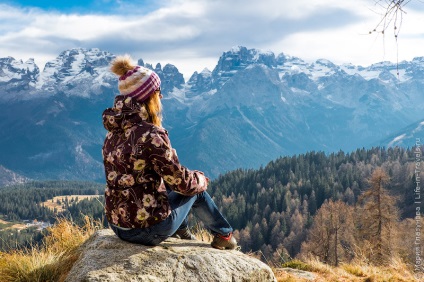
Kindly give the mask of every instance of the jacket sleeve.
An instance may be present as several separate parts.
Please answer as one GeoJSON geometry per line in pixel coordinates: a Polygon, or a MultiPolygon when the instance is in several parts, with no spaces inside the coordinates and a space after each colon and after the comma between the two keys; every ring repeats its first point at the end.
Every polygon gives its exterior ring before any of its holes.
{"type": "Polygon", "coordinates": [[[150,133],[150,137],[147,142],[152,142],[149,145],[150,150],[149,159],[152,164],[154,169],[163,179],[172,190],[181,194],[189,196],[203,192],[207,189],[208,181],[202,172],[194,170],[192,171],[181,165],[178,159],[176,152],[172,147],[166,131],[162,130],[158,130],[150,133]]]}

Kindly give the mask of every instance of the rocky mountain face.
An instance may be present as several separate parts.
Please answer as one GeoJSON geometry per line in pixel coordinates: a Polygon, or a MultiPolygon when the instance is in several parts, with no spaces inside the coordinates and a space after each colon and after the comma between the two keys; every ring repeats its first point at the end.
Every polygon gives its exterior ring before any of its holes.
{"type": "Polygon", "coordinates": [[[16,60],[10,56],[5,58],[0,58],[0,87],[1,99],[13,99],[27,93],[34,88],[40,73],[38,66],[35,63],[33,59],[30,59],[24,63],[24,62],[16,60]]]}
{"type": "Polygon", "coordinates": [[[12,171],[7,169],[2,166],[0,166],[0,187],[22,183],[23,183],[28,180],[24,177],[15,173],[12,171]]]}
{"type": "MultiPolygon", "coordinates": [[[[212,177],[229,170],[240,168],[258,167],[282,155],[289,155],[314,150],[322,150],[328,152],[343,150],[348,151],[373,145],[388,145],[393,134],[423,119],[424,57],[397,64],[384,62],[365,67],[350,65],[337,65],[323,58],[313,62],[306,62],[296,57],[240,47],[236,47],[223,53],[214,69],[194,73],[186,83],[176,66],[168,64],[163,67],[159,64],[154,67],[140,59],[137,63],[155,70],[161,78],[164,95],[164,126],[169,130],[171,139],[182,163],[190,168],[202,170],[212,177]]],[[[101,159],[101,147],[105,133],[101,121],[101,111],[113,104],[113,98],[117,93],[117,78],[107,69],[114,55],[98,49],[73,49],[62,52],[55,60],[47,63],[42,73],[32,59],[22,62],[9,57],[0,59],[0,134],[0,164],[27,177],[43,179],[85,179],[104,181],[101,159]]],[[[405,141],[404,146],[413,146],[405,141]]]]}

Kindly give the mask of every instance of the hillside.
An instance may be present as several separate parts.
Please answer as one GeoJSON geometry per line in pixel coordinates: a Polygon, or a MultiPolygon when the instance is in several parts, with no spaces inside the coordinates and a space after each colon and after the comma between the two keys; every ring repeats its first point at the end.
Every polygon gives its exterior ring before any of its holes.
{"type": "MultiPolygon", "coordinates": [[[[415,238],[411,232],[414,228],[413,218],[415,218],[416,208],[424,208],[422,204],[417,205],[414,200],[416,196],[415,161],[415,150],[396,147],[387,149],[375,148],[369,150],[359,149],[350,153],[339,152],[327,155],[322,152],[312,152],[290,157],[282,157],[257,170],[237,170],[221,176],[212,183],[209,189],[215,201],[237,230],[236,234],[243,251],[260,251],[270,261],[282,261],[299,255],[313,225],[314,217],[322,206],[330,200],[345,202],[347,209],[355,209],[354,213],[358,214],[360,206],[359,198],[370,188],[369,180],[375,168],[380,167],[389,175],[390,180],[384,187],[394,199],[399,213],[396,223],[400,236],[405,236],[402,242],[404,258],[409,262],[414,262],[413,247],[415,238]]],[[[358,227],[352,226],[353,233],[358,227]]]]}
{"type": "Polygon", "coordinates": [[[27,182],[23,184],[9,186],[0,188],[0,225],[0,252],[12,249],[18,249],[40,243],[45,234],[45,230],[59,219],[72,219],[73,222],[80,225],[84,224],[84,217],[88,215],[101,222],[103,218],[103,192],[104,186],[100,184],[87,182],[55,181],[44,181],[40,182],[27,182]]]}
{"type": "MultiPolygon", "coordinates": [[[[369,180],[376,168],[382,168],[391,179],[383,186],[394,201],[398,216],[393,223],[397,229],[396,238],[402,238],[402,245],[398,245],[398,239],[393,242],[395,250],[405,262],[412,263],[414,259],[413,249],[414,239],[411,232],[414,228],[414,219],[417,206],[414,199],[417,195],[415,191],[416,184],[415,171],[416,162],[415,148],[407,149],[397,147],[387,149],[381,148],[361,149],[348,153],[341,152],[330,154],[322,152],[311,152],[290,157],[282,157],[257,170],[245,170],[241,169],[230,172],[212,181],[208,190],[235,229],[235,235],[243,251],[257,253],[269,263],[278,265],[292,258],[302,255],[302,250],[309,239],[308,235],[313,228],[317,213],[332,202],[341,201],[348,214],[355,209],[356,214],[363,214],[360,197],[371,188],[369,180]]],[[[54,196],[65,195],[101,194],[102,185],[85,183],[42,182],[20,187],[18,186],[0,189],[0,195],[5,201],[0,204],[0,211],[7,220],[22,220],[29,211],[32,218],[50,218],[52,211],[39,205],[54,196]],[[67,187],[70,183],[75,189],[67,187]]],[[[97,219],[103,220],[103,209],[98,200],[84,201],[67,207],[74,220],[83,221],[78,219],[81,213],[92,215],[97,219]]],[[[355,257],[340,255],[341,262],[348,262],[355,257]]],[[[359,230],[356,225],[346,227],[355,235],[359,230]]],[[[196,230],[199,226],[193,216],[189,220],[196,230]]],[[[360,224],[360,217],[355,217],[356,224],[360,224]]],[[[346,241],[354,239],[341,237],[346,241]]],[[[349,243],[353,246],[359,243],[349,243]]]]}

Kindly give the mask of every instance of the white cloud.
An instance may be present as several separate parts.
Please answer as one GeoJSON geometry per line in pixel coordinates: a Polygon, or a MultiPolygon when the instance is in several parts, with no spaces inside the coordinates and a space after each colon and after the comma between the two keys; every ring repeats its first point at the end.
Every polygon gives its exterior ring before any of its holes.
{"type": "MultiPolygon", "coordinates": [[[[310,60],[326,58],[335,62],[350,62],[364,65],[383,60],[396,60],[394,40],[391,34],[387,34],[384,42],[381,36],[366,34],[379,20],[379,15],[371,1],[363,0],[321,0],[317,1],[305,0],[290,1],[272,0],[255,1],[249,0],[177,0],[165,1],[157,0],[156,9],[146,12],[133,6],[119,6],[119,13],[112,15],[91,15],[63,14],[35,9],[22,9],[0,4],[0,57],[11,56],[21,60],[34,57],[38,65],[43,66],[47,60],[53,59],[63,50],[76,47],[97,47],[117,54],[128,53],[136,59],[141,58],[148,63],[174,63],[187,78],[196,70],[200,71],[205,67],[213,69],[221,53],[236,45],[244,45],[249,48],[260,48],[274,51],[277,54],[281,52],[310,60]]],[[[399,44],[399,59],[410,59],[414,56],[421,56],[419,46],[424,46],[424,36],[419,29],[423,25],[424,13],[423,9],[408,11],[404,18],[399,44]]]]}

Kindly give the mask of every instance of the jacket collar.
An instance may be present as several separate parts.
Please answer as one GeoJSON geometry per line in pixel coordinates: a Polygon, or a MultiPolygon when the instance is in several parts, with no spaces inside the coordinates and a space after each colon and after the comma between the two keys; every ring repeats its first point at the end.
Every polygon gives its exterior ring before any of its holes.
{"type": "Polygon", "coordinates": [[[106,109],[103,113],[103,124],[106,130],[111,131],[115,131],[124,130],[134,125],[139,123],[146,122],[151,123],[145,104],[141,104],[136,100],[130,97],[128,97],[121,95],[117,95],[115,99],[113,107],[106,109]]]}

